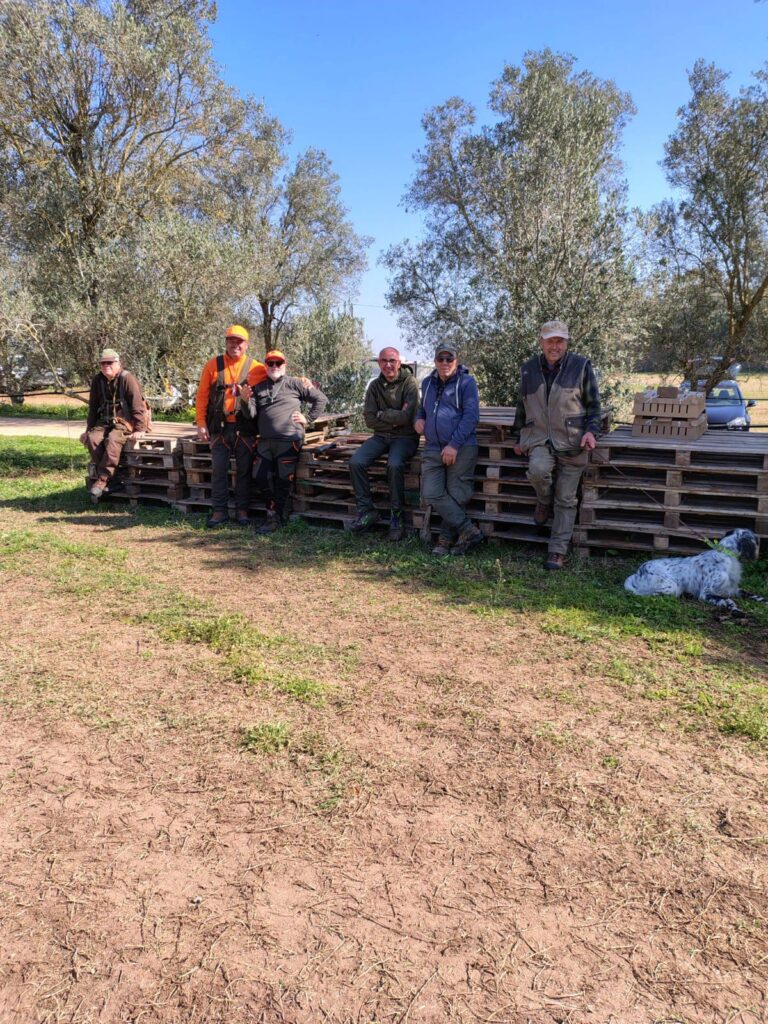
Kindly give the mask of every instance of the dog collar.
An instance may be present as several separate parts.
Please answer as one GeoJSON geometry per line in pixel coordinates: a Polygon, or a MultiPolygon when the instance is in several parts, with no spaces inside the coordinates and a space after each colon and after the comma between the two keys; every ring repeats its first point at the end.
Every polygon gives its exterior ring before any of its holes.
{"type": "Polygon", "coordinates": [[[738,560],[738,554],[730,549],[726,548],[719,542],[705,539],[705,544],[710,548],[719,552],[727,555],[738,560]]]}

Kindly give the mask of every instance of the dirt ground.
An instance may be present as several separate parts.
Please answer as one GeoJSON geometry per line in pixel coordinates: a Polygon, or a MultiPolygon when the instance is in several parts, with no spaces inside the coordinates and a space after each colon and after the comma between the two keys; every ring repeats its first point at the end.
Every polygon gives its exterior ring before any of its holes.
{"type": "Polygon", "coordinates": [[[329,554],[301,564],[274,555],[268,540],[136,522],[127,512],[34,512],[0,506],[0,532],[29,546],[4,572],[0,704],[5,725],[0,760],[0,1021],[81,1024],[261,1023],[266,1024],[500,1024],[758,1024],[767,1020],[766,866],[768,773],[764,759],[739,738],[688,731],[652,702],[633,700],[605,678],[610,651],[549,634],[546,616],[480,615],[470,602],[329,554]],[[267,638],[251,657],[264,665],[263,686],[246,683],[214,647],[160,633],[140,612],[164,604],[160,591],[239,611],[267,638]],[[293,740],[271,752],[242,747],[244,728],[286,722],[293,740]],[[285,673],[317,680],[323,699],[293,700],[285,673]],[[124,558],[109,569],[107,552],[124,558]]]}

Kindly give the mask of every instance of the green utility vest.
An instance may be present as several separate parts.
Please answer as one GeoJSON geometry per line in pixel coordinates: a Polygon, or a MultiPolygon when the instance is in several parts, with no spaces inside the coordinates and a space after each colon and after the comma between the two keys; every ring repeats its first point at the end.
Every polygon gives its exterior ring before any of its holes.
{"type": "Polygon", "coordinates": [[[524,404],[526,419],[520,437],[520,446],[525,454],[538,445],[549,442],[554,450],[565,453],[579,451],[580,441],[586,429],[586,410],[582,400],[582,384],[587,358],[574,353],[566,352],[559,371],[551,386],[548,399],[546,385],[538,354],[523,364],[521,375],[521,398],[524,404]]]}
{"type": "MultiPolygon", "coordinates": [[[[225,366],[224,355],[220,353],[217,357],[217,380],[210,390],[206,415],[206,424],[210,437],[222,434],[228,422],[225,410],[225,398],[226,392],[232,385],[225,382],[225,366]]],[[[241,414],[241,398],[238,393],[235,402],[234,409],[236,420],[236,428],[240,434],[255,435],[256,431],[256,421],[241,414]]],[[[248,375],[254,363],[253,359],[247,358],[244,364],[237,384],[240,387],[247,382],[248,375]]]]}

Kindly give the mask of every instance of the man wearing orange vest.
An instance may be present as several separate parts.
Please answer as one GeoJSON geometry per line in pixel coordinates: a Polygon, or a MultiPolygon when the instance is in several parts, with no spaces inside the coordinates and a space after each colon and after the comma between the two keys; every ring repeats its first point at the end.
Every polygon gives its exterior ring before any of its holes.
{"type": "Polygon", "coordinates": [[[241,526],[249,526],[248,508],[250,501],[251,475],[256,437],[256,421],[243,415],[241,406],[247,407],[254,386],[266,378],[265,365],[246,356],[250,337],[248,331],[240,325],[231,325],[225,332],[225,353],[209,360],[203,368],[196,399],[197,440],[210,442],[212,462],[212,513],[206,524],[208,528],[215,528],[229,522],[229,493],[228,480],[230,456],[234,455],[236,468],[235,485],[236,523],[241,526]]]}

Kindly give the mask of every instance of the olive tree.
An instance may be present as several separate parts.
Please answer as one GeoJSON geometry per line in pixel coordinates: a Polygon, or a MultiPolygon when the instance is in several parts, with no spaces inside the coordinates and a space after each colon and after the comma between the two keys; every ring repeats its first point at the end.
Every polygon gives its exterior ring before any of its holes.
{"type": "Polygon", "coordinates": [[[484,397],[493,402],[510,402],[515,396],[519,362],[534,348],[540,322],[557,317],[569,322],[578,346],[606,369],[624,363],[626,338],[634,326],[635,284],[626,246],[625,185],[618,153],[622,129],[633,110],[631,100],[613,84],[574,69],[574,58],[546,51],[526,54],[521,68],[506,66],[490,92],[491,124],[477,128],[475,108],[456,97],[431,110],[422,120],[427,142],[417,157],[417,172],[405,198],[406,207],[424,215],[424,237],[389,248],[383,260],[392,273],[388,297],[411,341],[425,351],[439,340],[453,340],[479,375],[484,397]]]}
{"type": "Polygon", "coordinates": [[[678,126],[667,143],[664,165],[669,183],[681,198],[658,205],[647,219],[652,255],[651,281],[658,301],[649,305],[676,368],[688,373],[709,360],[706,388],[714,386],[734,361],[764,359],[768,353],[768,330],[760,308],[768,291],[768,71],[757,71],[754,83],[731,96],[726,87],[727,75],[713,65],[698,60],[689,76],[691,99],[679,112],[678,126]]]}
{"type": "MultiPolygon", "coordinates": [[[[144,287],[141,272],[117,278],[111,271],[117,255],[147,247],[146,225],[174,210],[195,220],[215,167],[235,154],[262,167],[278,149],[281,130],[256,103],[241,98],[223,84],[212,58],[207,28],[216,10],[211,0],[1,0],[0,11],[0,155],[5,173],[0,198],[17,253],[33,258],[37,274],[29,281],[39,319],[47,323],[50,344],[80,372],[92,364],[97,348],[105,342],[133,344],[133,338],[121,332],[126,307],[139,305],[142,293],[126,295],[131,280],[144,287]]],[[[229,291],[233,302],[239,285],[233,272],[229,291]]]]}

